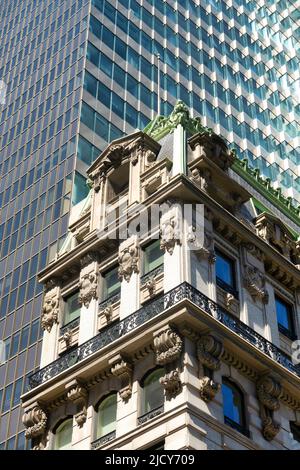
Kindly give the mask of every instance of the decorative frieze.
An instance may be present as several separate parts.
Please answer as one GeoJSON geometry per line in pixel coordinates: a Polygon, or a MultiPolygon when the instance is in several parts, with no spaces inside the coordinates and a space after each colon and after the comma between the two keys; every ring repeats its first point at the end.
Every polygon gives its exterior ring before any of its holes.
{"type": "Polygon", "coordinates": [[[267,304],[269,300],[269,296],[267,291],[265,287],[266,280],[264,275],[260,271],[257,267],[249,265],[245,265],[244,268],[244,286],[249,292],[251,296],[254,300],[259,299],[265,304],[267,304]]]}
{"type": "Polygon", "coordinates": [[[77,405],[77,412],[75,416],[75,420],[77,424],[80,428],[83,426],[86,421],[87,417],[87,411],[88,393],[85,387],[79,380],[76,379],[67,385],[66,384],[67,395],[67,399],[77,405]]]}
{"type": "Polygon", "coordinates": [[[79,300],[80,304],[88,308],[90,303],[92,299],[98,299],[98,274],[99,276],[98,268],[98,254],[94,252],[90,252],[84,256],[81,260],[81,268],[79,284],[80,293],[79,296],[79,300]]]}
{"type": "Polygon", "coordinates": [[[112,365],[111,370],[112,375],[119,378],[121,382],[121,387],[119,391],[120,396],[122,400],[127,401],[131,397],[132,393],[133,366],[129,360],[121,355],[117,355],[117,356],[113,358],[109,361],[112,365]]]}
{"type": "Polygon", "coordinates": [[[26,439],[33,441],[33,450],[42,450],[46,447],[47,443],[47,428],[48,416],[46,412],[41,405],[37,401],[29,407],[30,408],[25,409],[22,421],[26,429],[25,434],[26,439]]]}
{"type": "Polygon", "coordinates": [[[41,322],[42,328],[50,333],[52,328],[55,323],[58,323],[59,319],[59,311],[60,289],[60,283],[56,280],[50,280],[46,285],[46,289],[43,306],[41,322]]]}
{"type": "Polygon", "coordinates": [[[183,344],[182,340],[176,331],[168,325],[154,334],[154,350],[156,358],[156,363],[160,365],[165,365],[174,361],[179,358],[181,353],[183,344]]]}
{"type": "Polygon", "coordinates": [[[139,248],[136,239],[128,246],[120,246],[118,261],[119,263],[119,268],[118,272],[121,282],[124,278],[128,283],[129,282],[133,273],[139,273],[139,248]]]}

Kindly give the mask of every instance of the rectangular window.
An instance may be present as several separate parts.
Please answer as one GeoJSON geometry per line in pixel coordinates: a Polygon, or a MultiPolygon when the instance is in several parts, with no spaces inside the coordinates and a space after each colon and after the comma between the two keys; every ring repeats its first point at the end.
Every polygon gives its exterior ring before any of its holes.
{"type": "Polygon", "coordinates": [[[147,246],[144,250],[144,274],[146,274],[155,269],[163,264],[163,252],[160,248],[160,240],[155,240],[155,241],[147,246]]]}
{"type": "Polygon", "coordinates": [[[294,325],[293,320],[293,314],[291,305],[284,301],[279,297],[275,296],[276,312],[279,332],[283,334],[289,338],[293,340],[295,339],[294,325]]]}
{"type": "Polygon", "coordinates": [[[236,297],[238,297],[238,294],[236,290],[235,269],[235,264],[233,260],[229,258],[225,255],[217,250],[216,251],[216,281],[218,286],[231,293],[236,297]]]}
{"type": "Polygon", "coordinates": [[[64,325],[66,325],[76,319],[80,317],[80,311],[81,307],[79,303],[79,291],[77,291],[64,299],[65,303],[64,314],[64,325]]]}
{"type": "Polygon", "coordinates": [[[103,300],[105,300],[111,297],[116,295],[120,292],[121,286],[121,284],[118,275],[118,267],[116,267],[112,269],[103,274],[104,281],[103,284],[103,300]]]}

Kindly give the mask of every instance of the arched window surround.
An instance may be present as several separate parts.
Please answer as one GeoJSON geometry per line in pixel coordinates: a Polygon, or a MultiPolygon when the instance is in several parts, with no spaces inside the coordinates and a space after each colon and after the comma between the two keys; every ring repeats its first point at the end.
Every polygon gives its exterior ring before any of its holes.
{"type": "Polygon", "coordinates": [[[116,430],[117,418],[118,396],[118,390],[112,390],[106,393],[99,399],[94,407],[95,413],[95,420],[94,431],[95,439],[101,439],[110,434],[114,434],[115,436],[116,430]],[[101,431],[100,423],[101,415],[98,413],[101,413],[101,407],[113,397],[115,397],[115,405],[114,426],[112,422],[106,425],[107,432],[104,430],[101,431]]]}
{"type": "Polygon", "coordinates": [[[150,378],[150,387],[151,385],[151,376],[155,376],[157,374],[158,379],[163,376],[165,372],[163,367],[154,367],[146,372],[140,380],[139,382],[140,386],[139,407],[138,406],[139,416],[139,420],[144,416],[149,415],[157,410],[159,415],[159,411],[164,405],[164,395],[163,388],[161,385],[155,389],[154,386],[150,396],[145,395],[145,387],[150,378]],[[155,393],[156,391],[156,398],[158,398],[158,402],[156,406],[155,402],[155,393]],[[151,398],[153,401],[151,405],[151,398]],[[160,394],[161,391],[161,397],[160,394]]]}
{"type": "Polygon", "coordinates": [[[53,438],[53,449],[56,450],[71,450],[72,441],[73,423],[73,417],[72,415],[68,415],[63,418],[59,419],[59,420],[55,425],[52,430],[53,438]],[[58,440],[58,434],[62,429],[65,424],[66,426],[68,422],[71,426],[71,433],[70,446],[67,448],[63,448],[61,449],[58,440]]]}

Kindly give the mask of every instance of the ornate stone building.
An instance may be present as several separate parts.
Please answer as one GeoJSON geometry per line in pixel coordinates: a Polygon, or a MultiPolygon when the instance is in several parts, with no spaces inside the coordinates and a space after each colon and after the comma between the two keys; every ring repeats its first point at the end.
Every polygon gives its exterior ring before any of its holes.
{"type": "Polygon", "coordinates": [[[224,140],[189,116],[189,112],[180,101],[168,118],[159,117],[146,128],[112,142],[88,170],[90,195],[74,209],[70,219],[69,234],[61,251],[39,276],[46,289],[42,317],[44,335],[40,369],[30,377],[30,388],[22,398],[27,438],[32,440],[32,449],[193,449],[300,449],[300,367],[297,363],[296,341],[300,331],[300,248],[297,224],[279,209],[271,188],[263,194],[233,169],[237,166],[235,152],[228,149],[224,140]],[[141,225],[157,205],[164,207],[148,235],[141,225]],[[203,207],[203,218],[195,216],[194,209],[190,218],[183,207],[203,207]]]}

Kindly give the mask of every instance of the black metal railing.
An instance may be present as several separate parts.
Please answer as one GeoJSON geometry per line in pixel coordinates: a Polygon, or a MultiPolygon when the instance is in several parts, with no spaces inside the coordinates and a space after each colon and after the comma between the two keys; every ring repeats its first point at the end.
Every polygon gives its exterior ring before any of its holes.
{"type": "Polygon", "coordinates": [[[75,329],[80,323],[80,316],[79,316],[67,324],[63,326],[60,330],[60,335],[63,336],[67,331],[75,329]]]}
{"type": "Polygon", "coordinates": [[[279,363],[292,372],[300,376],[300,367],[293,364],[288,355],[281,350],[223,308],[218,305],[188,283],[185,282],[165,294],[160,295],[145,305],[137,311],[124,319],[106,327],[97,335],[78,347],[75,351],[71,351],[29,377],[29,390],[56,376],[70,367],[83,360],[122,337],[163,312],[167,309],[186,299],[200,308],[208,314],[213,316],[228,328],[262,352],[279,363]]]}
{"type": "Polygon", "coordinates": [[[113,431],[113,432],[106,434],[106,435],[99,438],[93,442],[91,444],[91,448],[92,450],[96,450],[103,445],[108,443],[116,438],[116,431],[113,431]]]}
{"type": "Polygon", "coordinates": [[[121,293],[121,291],[120,291],[105,299],[105,300],[100,302],[99,305],[99,310],[103,311],[104,310],[110,305],[111,305],[120,301],[121,293]]]}
{"type": "Polygon", "coordinates": [[[138,418],[138,424],[143,424],[156,417],[164,412],[164,407],[162,404],[161,406],[150,411],[144,414],[138,418]]]}

